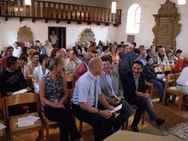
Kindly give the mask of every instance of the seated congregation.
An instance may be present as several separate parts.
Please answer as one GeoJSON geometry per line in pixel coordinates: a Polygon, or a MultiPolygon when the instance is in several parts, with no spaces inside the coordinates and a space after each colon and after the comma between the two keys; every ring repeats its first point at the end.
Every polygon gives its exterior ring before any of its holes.
{"type": "MultiPolygon", "coordinates": [[[[166,85],[165,79],[169,74],[178,73],[177,82],[177,91],[186,96],[188,93],[188,81],[186,80],[188,61],[187,57],[182,57],[182,51],[178,49],[174,55],[172,50],[166,52],[164,47],[152,45],[148,50],[142,45],[137,48],[136,43],[126,44],[122,41],[119,45],[117,42],[105,44],[101,41],[97,44],[93,42],[83,42],[79,41],[75,46],[70,49],[60,49],[56,46],[52,46],[50,42],[46,41],[44,46],[38,39],[32,46],[26,47],[18,42],[15,42],[13,46],[9,46],[2,52],[0,60],[0,91],[1,97],[5,102],[4,106],[8,105],[7,100],[9,98],[25,94],[34,94],[38,102],[39,106],[32,102],[28,104],[27,109],[24,102],[19,105],[9,105],[8,110],[6,115],[10,116],[37,112],[42,125],[46,123],[44,120],[46,118],[57,123],[60,130],[59,135],[61,141],[67,141],[71,140],[78,141],[83,141],[84,139],[78,129],[75,121],[85,122],[92,126],[93,133],[95,141],[101,141],[121,128],[128,120],[130,116],[134,116],[131,126],[133,132],[139,132],[138,125],[144,112],[148,114],[151,121],[155,122],[157,126],[163,125],[167,120],[163,117],[158,117],[152,108],[152,96],[147,88],[152,85],[157,88],[159,103],[169,106],[174,99],[166,89],[172,85],[166,85]],[[116,112],[112,112],[118,105],[122,105],[121,109],[116,112]],[[74,76],[71,85],[67,76],[70,75],[74,76]],[[24,89],[24,92],[17,92],[24,89]],[[68,90],[71,86],[72,91],[68,90]],[[166,70],[165,68],[171,68],[166,70]]],[[[44,137],[43,129],[47,126],[41,126],[37,129],[39,132],[39,137],[42,141],[44,137]]],[[[11,129],[9,124],[5,122],[8,130],[5,131],[8,133],[14,133],[11,129]]],[[[16,138],[19,134],[10,134],[16,138]]],[[[13,140],[13,138],[7,136],[8,139],[13,140]]],[[[5,115],[5,121],[9,118],[5,115]]]]}

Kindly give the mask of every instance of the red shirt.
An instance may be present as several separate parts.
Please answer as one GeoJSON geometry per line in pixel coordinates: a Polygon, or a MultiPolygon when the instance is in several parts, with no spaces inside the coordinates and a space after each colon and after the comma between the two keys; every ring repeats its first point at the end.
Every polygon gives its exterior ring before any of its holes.
{"type": "Polygon", "coordinates": [[[175,68],[174,73],[178,73],[181,72],[184,67],[188,66],[188,62],[183,58],[182,58],[178,59],[178,60],[175,65],[175,68]]]}
{"type": "Polygon", "coordinates": [[[5,70],[6,70],[7,66],[7,65],[6,61],[8,57],[4,57],[2,60],[2,69],[5,70]]]}
{"type": "Polygon", "coordinates": [[[79,64],[78,68],[76,69],[75,76],[75,83],[79,78],[81,76],[86,72],[87,72],[88,69],[86,64],[83,60],[83,62],[79,64]]]}

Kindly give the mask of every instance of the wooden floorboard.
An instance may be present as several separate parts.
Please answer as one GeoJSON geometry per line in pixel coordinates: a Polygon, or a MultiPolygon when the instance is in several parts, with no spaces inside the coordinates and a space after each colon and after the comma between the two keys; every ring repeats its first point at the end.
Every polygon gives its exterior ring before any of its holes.
{"type": "MultiPolygon", "coordinates": [[[[170,125],[171,126],[184,121],[184,118],[181,117],[180,116],[181,115],[187,112],[184,108],[183,110],[178,110],[174,107],[168,107],[161,105],[157,103],[157,105],[155,102],[154,106],[154,110],[159,116],[166,117],[164,116],[168,115],[168,125],[170,125]],[[176,115],[180,117],[174,117],[176,115]]],[[[92,127],[85,123],[83,123],[83,128],[82,137],[83,137],[85,141],[94,141],[93,133],[92,131],[92,127]]],[[[20,136],[16,137],[14,141],[35,141],[35,140],[37,137],[37,132],[31,132],[33,133],[24,134],[20,136]]],[[[48,141],[59,141],[59,129],[51,129],[50,132],[50,136],[48,141]]],[[[142,125],[142,124],[139,125],[139,129],[143,129],[148,127],[147,123],[146,124],[142,125]]],[[[129,124],[132,123],[133,118],[132,116],[129,120],[129,124]]],[[[130,132],[132,130],[130,126],[130,125],[127,127],[130,132]]],[[[76,120],[77,125],[79,125],[79,122],[76,120]]],[[[148,123],[149,119],[146,118],[146,120],[148,123]]],[[[154,125],[155,127],[154,123],[150,123],[154,125]]],[[[2,141],[1,137],[0,140],[1,141],[2,141]]],[[[162,127],[161,129],[163,129],[162,127]]]]}

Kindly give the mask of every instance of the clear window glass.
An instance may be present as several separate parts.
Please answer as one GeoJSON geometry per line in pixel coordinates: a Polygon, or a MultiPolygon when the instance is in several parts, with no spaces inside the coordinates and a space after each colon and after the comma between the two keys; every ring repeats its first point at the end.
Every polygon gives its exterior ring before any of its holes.
{"type": "Polygon", "coordinates": [[[129,7],[128,11],[127,20],[126,33],[131,34],[135,34],[139,33],[140,24],[141,14],[141,7],[137,4],[133,4],[129,7]]]}
{"type": "Polygon", "coordinates": [[[178,5],[185,5],[186,4],[186,0],[178,0],[178,5]]]}

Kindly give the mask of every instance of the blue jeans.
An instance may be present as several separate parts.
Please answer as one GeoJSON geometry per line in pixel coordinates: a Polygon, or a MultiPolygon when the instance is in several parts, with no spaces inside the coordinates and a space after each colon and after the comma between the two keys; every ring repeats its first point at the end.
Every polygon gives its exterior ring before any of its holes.
{"type": "Polygon", "coordinates": [[[152,82],[150,83],[154,84],[154,86],[158,89],[158,93],[160,101],[161,103],[163,98],[164,85],[164,81],[161,79],[157,80],[155,79],[151,79],[147,81],[152,82]]]}
{"type": "Polygon", "coordinates": [[[137,107],[133,122],[133,124],[132,122],[133,126],[137,126],[141,118],[143,112],[145,111],[149,114],[150,120],[155,121],[157,118],[156,114],[154,113],[152,109],[151,104],[149,104],[146,98],[138,96],[136,96],[134,100],[130,101],[127,101],[132,105],[136,105],[137,107]]]}

